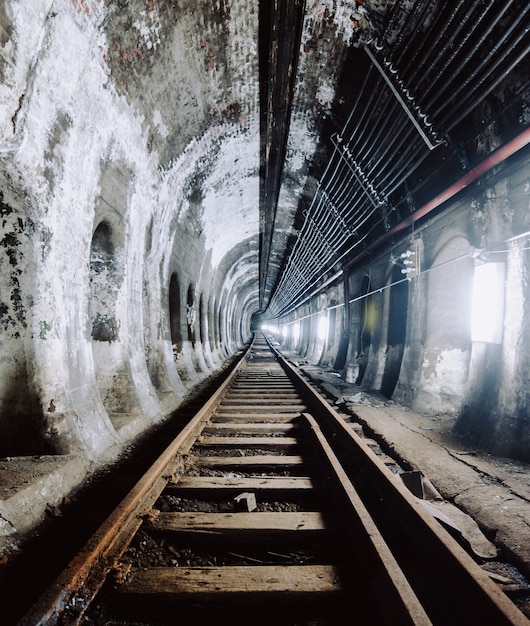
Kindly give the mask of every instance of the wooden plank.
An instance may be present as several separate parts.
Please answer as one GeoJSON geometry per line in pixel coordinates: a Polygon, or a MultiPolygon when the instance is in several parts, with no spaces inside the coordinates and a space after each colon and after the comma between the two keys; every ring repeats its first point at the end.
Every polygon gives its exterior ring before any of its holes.
{"type": "Polygon", "coordinates": [[[318,486],[310,478],[304,477],[295,477],[291,478],[277,477],[242,478],[236,477],[209,477],[181,476],[172,488],[180,490],[221,490],[242,492],[249,491],[255,492],[260,491],[308,491],[318,486]]]}
{"type": "Polygon", "coordinates": [[[290,392],[295,390],[296,388],[289,380],[274,380],[270,378],[263,378],[265,379],[242,381],[238,381],[231,387],[231,391],[236,390],[255,389],[256,391],[261,388],[265,388],[271,390],[277,389],[282,392],[286,391],[290,392]]]}
{"type": "Polygon", "coordinates": [[[220,535],[226,536],[245,533],[246,539],[251,535],[272,535],[305,531],[310,532],[321,532],[325,530],[324,522],[320,512],[244,512],[222,513],[187,512],[161,512],[149,521],[149,528],[161,532],[171,532],[220,535]]]}
{"type": "Polygon", "coordinates": [[[276,398],[268,399],[262,396],[262,398],[258,400],[254,399],[236,398],[225,398],[220,405],[221,410],[224,408],[229,407],[230,409],[235,408],[248,409],[266,410],[279,408],[280,411],[290,407],[300,407],[305,406],[305,402],[303,400],[299,399],[280,401],[276,398]]]}
{"type": "Polygon", "coordinates": [[[343,589],[337,569],[330,565],[289,565],[287,566],[249,566],[201,567],[183,568],[179,567],[165,568],[133,568],[123,582],[116,587],[117,591],[124,594],[147,595],[156,594],[157,598],[175,601],[230,599],[232,597],[238,599],[242,596],[249,601],[261,599],[265,596],[272,601],[278,596],[299,599],[299,595],[326,594],[335,594],[343,589]]]}
{"type": "Polygon", "coordinates": [[[202,467],[245,466],[296,466],[305,463],[300,455],[254,455],[256,456],[232,457],[202,457],[197,459],[197,464],[202,467]]]}
{"type": "Polygon", "coordinates": [[[255,437],[203,436],[198,440],[197,445],[202,446],[216,446],[239,447],[273,447],[280,448],[298,445],[297,438],[287,437],[255,437]]]}
{"type": "Polygon", "coordinates": [[[286,413],[268,413],[258,414],[235,412],[219,413],[212,418],[212,422],[238,422],[242,423],[251,422],[264,422],[268,421],[283,422],[290,422],[293,420],[300,418],[301,413],[297,411],[298,412],[286,413]]]}
{"type": "Polygon", "coordinates": [[[246,434],[279,434],[298,430],[300,425],[292,423],[219,423],[217,424],[209,424],[203,431],[204,434],[216,434],[220,435],[233,433],[246,434]]]}
{"type": "Polygon", "coordinates": [[[273,393],[277,390],[282,392],[285,391],[290,392],[296,389],[291,383],[281,383],[270,381],[256,381],[252,382],[250,381],[243,383],[239,382],[231,387],[230,392],[234,390],[243,390],[241,391],[249,390],[257,392],[262,389],[269,393],[273,393]]]}
{"type": "Polygon", "coordinates": [[[219,408],[218,413],[220,414],[226,411],[236,411],[240,413],[251,412],[260,413],[265,412],[278,413],[298,411],[305,411],[305,404],[301,401],[296,403],[280,404],[269,404],[265,403],[257,405],[255,401],[252,401],[248,406],[245,402],[237,403],[227,402],[223,401],[219,408]]]}
{"type": "Polygon", "coordinates": [[[230,393],[230,397],[240,397],[249,399],[253,398],[261,400],[265,397],[268,399],[270,398],[289,399],[295,399],[300,397],[296,390],[289,391],[285,390],[278,391],[274,390],[269,390],[264,394],[260,387],[256,389],[231,389],[230,393]]]}

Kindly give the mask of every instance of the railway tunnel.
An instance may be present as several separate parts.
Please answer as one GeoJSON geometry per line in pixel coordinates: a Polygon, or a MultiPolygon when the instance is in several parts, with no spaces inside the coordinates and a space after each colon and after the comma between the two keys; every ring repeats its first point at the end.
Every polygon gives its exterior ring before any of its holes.
{"type": "Polygon", "coordinates": [[[412,415],[444,416],[454,437],[484,455],[529,464],[530,292],[528,286],[530,238],[530,4],[521,0],[411,1],[239,0],[40,0],[29,3],[7,0],[0,5],[0,220],[0,451],[4,490],[0,507],[0,530],[6,543],[39,524],[50,506],[58,505],[96,470],[117,460],[144,433],[166,420],[200,384],[214,375],[250,341],[253,330],[264,329],[295,360],[354,394],[369,394],[412,415]]]}

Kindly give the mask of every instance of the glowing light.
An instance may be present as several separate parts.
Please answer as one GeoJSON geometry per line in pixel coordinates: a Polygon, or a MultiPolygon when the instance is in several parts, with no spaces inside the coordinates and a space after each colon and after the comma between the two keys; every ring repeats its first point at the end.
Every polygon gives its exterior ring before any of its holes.
{"type": "Polygon", "coordinates": [[[300,324],[301,323],[297,322],[292,326],[292,335],[294,340],[297,342],[300,336],[300,324]]]}
{"type": "Polygon", "coordinates": [[[318,322],[317,330],[317,334],[318,340],[322,341],[326,339],[328,334],[329,323],[328,318],[327,311],[326,314],[320,316],[318,322]]]}
{"type": "Polygon", "coordinates": [[[472,341],[479,342],[502,343],[504,311],[505,267],[505,263],[485,263],[475,266],[472,297],[472,312],[471,335],[472,341]]]}

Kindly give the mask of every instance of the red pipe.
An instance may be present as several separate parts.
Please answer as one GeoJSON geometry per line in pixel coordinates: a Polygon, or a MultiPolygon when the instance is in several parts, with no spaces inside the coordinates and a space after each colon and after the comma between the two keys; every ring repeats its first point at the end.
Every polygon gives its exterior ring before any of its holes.
{"type": "Polygon", "coordinates": [[[528,128],[503,146],[495,151],[478,165],[470,170],[462,177],[444,191],[395,226],[373,244],[365,249],[353,259],[343,266],[345,270],[349,270],[364,257],[379,247],[393,235],[411,225],[453,197],[463,189],[522,148],[530,144],[530,128],[528,128]]]}

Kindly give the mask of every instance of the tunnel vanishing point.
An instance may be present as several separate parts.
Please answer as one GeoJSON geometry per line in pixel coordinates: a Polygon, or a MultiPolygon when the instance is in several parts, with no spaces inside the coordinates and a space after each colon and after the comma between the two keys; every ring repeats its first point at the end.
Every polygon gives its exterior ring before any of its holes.
{"type": "MultiPolygon", "coordinates": [[[[91,470],[114,460],[144,432],[168,418],[196,386],[216,372],[250,341],[253,329],[265,328],[284,349],[347,380],[420,413],[453,415],[455,433],[490,454],[530,462],[530,4],[525,0],[461,0],[449,3],[436,0],[6,0],[0,6],[0,457],[71,468],[45,496],[49,503],[82,482],[91,470]]],[[[11,523],[2,518],[0,532],[11,533],[11,523]]]]}

